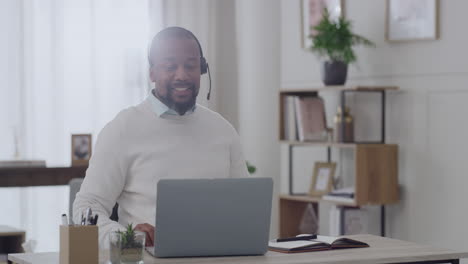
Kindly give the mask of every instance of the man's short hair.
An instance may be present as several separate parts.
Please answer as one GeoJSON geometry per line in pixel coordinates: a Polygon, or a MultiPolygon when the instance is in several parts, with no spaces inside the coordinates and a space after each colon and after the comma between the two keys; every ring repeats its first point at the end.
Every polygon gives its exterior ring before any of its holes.
{"type": "Polygon", "coordinates": [[[201,46],[198,40],[192,32],[184,28],[180,27],[168,27],[157,33],[153,38],[151,42],[151,44],[148,55],[148,61],[151,67],[152,66],[154,65],[153,61],[156,51],[158,47],[158,42],[170,38],[181,38],[194,39],[198,46],[200,54],[200,57],[203,57],[203,53],[201,47],[201,46]]]}

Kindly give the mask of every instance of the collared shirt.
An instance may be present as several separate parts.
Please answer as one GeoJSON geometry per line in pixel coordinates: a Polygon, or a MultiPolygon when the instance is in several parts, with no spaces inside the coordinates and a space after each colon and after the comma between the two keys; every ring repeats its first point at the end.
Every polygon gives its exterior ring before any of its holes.
{"type": "MultiPolygon", "coordinates": [[[[170,115],[180,115],[176,111],[170,108],[166,105],[158,98],[154,95],[152,91],[150,91],[149,100],[151,104],[151,108],[154,113],[158,116],[160,117],[165,114],[170,115]]],[[[196,105],[196,103],[192,108],[185,113],[185,115],[191,114],[195,111],[196,105]]]]}

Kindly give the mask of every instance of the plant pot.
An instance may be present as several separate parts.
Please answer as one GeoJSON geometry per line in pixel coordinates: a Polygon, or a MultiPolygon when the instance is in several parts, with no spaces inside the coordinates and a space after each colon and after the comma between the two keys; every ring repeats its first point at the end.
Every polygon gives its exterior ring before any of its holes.
{"type": "Polygon", "coordinates": [[[347,75],[348,66],[346,63],[339,61],[326,61],[323,63],[322,74],[322,79],[324,84],[327,85],[344,85],[346,81],[347,75]]]}
{"type": "Polygon", "coordinates": [[[143,264],[143,255],[145,243],[145,233],[136,231],[133,241],[130,243],[125,243],[125,239],[123,239],[121,234],[117,232],[112,232],[110,235],[110,262],[113,264],[143,264]]]}

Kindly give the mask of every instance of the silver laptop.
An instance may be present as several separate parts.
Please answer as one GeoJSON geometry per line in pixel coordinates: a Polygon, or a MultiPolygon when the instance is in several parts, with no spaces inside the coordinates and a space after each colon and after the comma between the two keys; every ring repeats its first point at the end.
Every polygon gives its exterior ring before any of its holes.
{"type": "Polygon", "coordinates": [[[159,180],[157,187],[157,201],[155,231],[155,246],[146,249],[153,255],[157,257],[221,256],[246,255],[261,255],[267,252],[270,225],[272,198],[273,182],[271,178],[238,178],[234,179],[187,179],[159,180]]]}

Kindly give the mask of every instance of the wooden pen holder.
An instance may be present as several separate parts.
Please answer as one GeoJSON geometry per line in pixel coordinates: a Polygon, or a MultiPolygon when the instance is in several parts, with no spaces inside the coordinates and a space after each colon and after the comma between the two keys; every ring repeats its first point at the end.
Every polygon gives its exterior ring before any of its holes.
{"type": "Polygon", "coordinates": [[[94,225],[77,225],[63,226],[60,226],[60,264],[98,264],[99,260],[98,235],[98,227],[94,225]]]}

